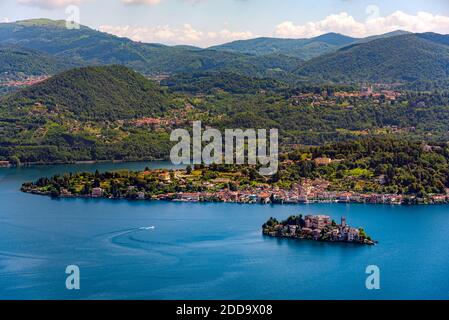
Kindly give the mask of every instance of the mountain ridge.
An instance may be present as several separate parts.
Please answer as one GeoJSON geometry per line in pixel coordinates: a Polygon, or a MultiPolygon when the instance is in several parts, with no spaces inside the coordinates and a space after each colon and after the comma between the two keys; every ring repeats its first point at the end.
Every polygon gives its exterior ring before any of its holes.
{"type": "Polygon", "coordinates": [[[364,38],[354,38],[336,33],[329,33],[308,39],[284,39],[263,37],[249,40],[242,40],[204,49],[188,46],[170,46],[137,42],[105,33],[83,26],[78,30],[67,30],[63,25],[63,21],[55,21],[47,19],[36,19],[10,23],[0,23],[0,45],[11,45],[39,51],[44,55],[49,55],[81,66],[118,64],[131,68],[147,76],[220,72],[254,78],[270,78],[294,85],[306,82],[330,82],[347,83],[380,81],[391,82],[439,82],[447,80],[447,54],[446,49],[449,45],[449,36],[435,33],[426,33],[416,34],[398,30],[381,35],[364,38]]]}
{"type": "Polygon", "coordinates": [[[443,36],[435,40],[428,40],[435,38],[425,34],[405,34],[388,38],[383,38],[364,43],[357,43],[341,48],[335,52],[306,61],[295,73],[300,76],[321,81],[342,82],[393,82],[397,81],[410,82],[424,80],[428,81],[435,80],[446,80],[449,74],[449,45],[443,44],[447,39],[443,36]]]}
{"type": "Polygon", "coordinates": [[[275,70],[279,70],[281,75],[285,72],[292,72],[303,60],[281,55],[267,55],[261,58],[256,58],[250,55],[216,51],[214,50],[193,48],[188,46],[176,46],[172,47],[164,45],[135,42],[127,38],[122,38],[83,26],[79,29],[68,30],[62,27],[62,21],[57,21],[37,19],[11,23],[0,23],[0,44],[16,45],[50,54],[60,58],[69,59],[83,65],[100,65],[121,64],[148,75],[164,73],[201,72],[210,70],[219,71],[229,71],[237,70],[249,76],[264,76],[271,73],[275,70]]]}

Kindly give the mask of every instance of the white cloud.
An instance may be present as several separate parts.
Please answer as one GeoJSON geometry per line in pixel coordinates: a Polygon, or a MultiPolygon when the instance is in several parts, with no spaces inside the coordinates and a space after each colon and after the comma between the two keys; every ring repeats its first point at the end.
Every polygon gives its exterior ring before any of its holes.
{"type": "Polygon", "coordinates": [[[152,43],[157,42],[169,44],[184,44],[200,46],[204,47],[236,40],[249,39],[256,36],[250,31],[232,31],[227,28],[217,31],[204,31],[195,29],[191,24],[185,24],[179,28],[174,28],[167,25],[162,26],[150,27],[115,26],[105,25],[99,27],[99,31],[110,33],[122,37],[126,37],[136,41],[152,43]]]}
{"type": "Polygon", "coordinates": [[[18,0],[16,1],[20,4],[37,7],[45,9],[50,9],[64,7],[73,4],[78,4],[85,0],[18,0]]]}
{"type": "Polygon", "coordinates": [[[449,17],[440,15],[435,15],[425,12],[419,12],[415,15],[410,15],[400,11],[397,11],[389,16],[372,19],[366,22],[367,31],[373,34],[379,33],[379,31],[386,31],[386,32],[400,29],[412,32],[427,32],[431,31],[439,33],[449,33],[449,17]]]}
{"type": "Polygon", "coordinates": [[[10,21],[10,19],[6,17],[2,17],[4,18],[0,18],[0,23],[9,23],[10,21]]]}
{"type": "MultiPolygon", "coordinates": [[[[403,30],[413,32],[427,32],[431,31],[445,34],[449,33],[449,17],[425,12],[419,12],[414,15],[407,14],[401,11],[397,11],[387,16],[372,15],[365,21],[358,21],[352,16],[345,12],[330,15],[321,20],[300,25],[289,21],[282,22],[275,27],[274,36],[285,38],[307,38],[317,36],[329,32],[335,32],[355,37],[363,37],[385,33],[397,30],[403,30]]],[[[107,25],[101,26],[99,30],[143,42],[158,42],[170,44],[190,44],[204,47],[231,41],[249,39],[257,36],[251,31],[232,31],[226,26],[220,31],[208,31],[198,30],[189,24],[185,24],[181,27],[174,28],[167,25],[154,27],[111,26],[107,25]]]]}
{"type": "Polygon", "coordinates": [[[160,3],[161,3],[162,0],[121,0],[124,4],[133,5],[147,4],[148,5],[156,5],[160,3]]]}
{"type": "Polygon", "coordinates": [[[419,12],[415,15],[410,15],[401,11],[397,11],[386,17],[376,16],[366,21],[359,21],[345,12],[330,15],[322,20],[301,25],[297,25],[290,21],[283,22],[277,25],[275,29],[275,35],[279,37],[292,38],[304,38],[317,36],[329,32],[335,32],[356,37],[362,37],[394,31],[399,29],[412,32],[428,32],[430,31],[442,33],[449,33],[449,17],[423,12],[419,12]]]}
{"type": "MultiPolygon", "coordinates": [[[[121,0],[122,3],[129,5],[157,5],[166,0],[121,0]]],[[[204,2],[207,0],[181,0],[183,1],[190,4],[194,5],[200,3],[200,2],[204,2]]]]}
{"type": "Polygon", "coordinates": [[[291,37],[296,38],[316,36],[328,32],[338,32],[346,34],[359,34],[364,31],[364,27],[363,23],[357,22],[353,17],[348,15],[345,11],[341,13],[331,15],[320,21],[314,22],[309,22],[303,25],[296,25],[290,21],[286,21],[276,26],[275,33],[277,36],[284,37],[291,37]]]}

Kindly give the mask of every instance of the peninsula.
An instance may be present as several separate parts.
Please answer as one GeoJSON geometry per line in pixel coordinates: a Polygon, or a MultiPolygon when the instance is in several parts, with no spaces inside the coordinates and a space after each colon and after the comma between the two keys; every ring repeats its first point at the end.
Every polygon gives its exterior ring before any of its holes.
{"type": "Polygon", "coordinates": [[[341,217],[341,222],[339,225],[327,215],[306,215],[304,219],[302,215],[297,216],[290,216],[287,220],[280,222],[274,218],[270,218],[262,227],[262,231],[264,235],[274,237],[300,239],[306,239],[318,241],[337,242],[345,242],[369,245],[373,245],[377,242],[371,239],[371,237],[366,234],[363,228],[355,228],[347,225],[345,217],[341,217]]]}
{"type": "MultiPolygon", "coordinates": [[[[372,187],[376,181],[371,178],[359,178],[360,183],[372,181],[369,188],[362,190],[357,188],[358,184],[350,185],[341,183],[348,177],[332,180],[321,177],[303,177],[299,174],[295,174],[295,170],[302,170],[297,162],[289,163],[283,162],[276,176],[260,176],[256,166],[222,165],[197,165],[177,170],[159,169],[151,170],[147,168],[142,171],[132,171],[124,170],[108,172],[83,172],[43,177],[34,182],[27,182],[23,184],[21,190],[25,192],[56,197],[81,197],[136,200],[162,200],[184,202],[222,202],[245,203],[278,204],[326,202],[389,204],[425,204],[446,203],[449,197],[444,194],[433,194],[422,195],[411,193],[391,193],[374,191],[372,187]]],[[[314,161],[325,161],[321,158],[314,161]]]]}

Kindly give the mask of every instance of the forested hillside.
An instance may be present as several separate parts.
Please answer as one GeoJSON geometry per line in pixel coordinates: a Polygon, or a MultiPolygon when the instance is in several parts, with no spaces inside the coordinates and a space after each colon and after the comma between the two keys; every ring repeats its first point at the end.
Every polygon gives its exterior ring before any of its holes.
{"type": "Polygon", "coordinates": [[[249,76],[281,76],[296,69],[301,62],[300,59],[279,54],[274,54],[258,57],[252,55],[211,50],[203,50],[186,46],[167,46],[159,44],[149,44],[137,42],[125,38],[121,38],[83,26],[79,29],[65,29],[65,21],[56,21],[45,19],[38,19],[7,23],[0,23],[0,44],[12,44],[36,50],[83,65],[98,65],[121,64],[145,74],[176,73],[202,71],[236,71],[249,76]]]}
{"type": "Polygon", "coordinates": [[[366,43],[354,44],[343,48],[334,53],[319,57],[306,62],[297,72],[299,76],[307,77],[313,82],[326,81],[343,83],[360,82],[399,82],[430,81],[447,80],[449,72],[449,47],[441,41],[437,42],[424,35],[407,34],[383,39],[377,39],[366,43]]]}
{"type": "Polygon", "coordinates": [[[68,113],[80,119],[106,119],[111,120],[133,118],[145,115],[159,115],[167,109],[168,103],[160,87],[141,75],[123,66],[109,66],[105,67],[88,67],[70,70],[57,75],[43,82],[21,90],[0,100],[0,104],[14,115],[25,115],[38,104],[46,108],[49,112],[68,113]]]}

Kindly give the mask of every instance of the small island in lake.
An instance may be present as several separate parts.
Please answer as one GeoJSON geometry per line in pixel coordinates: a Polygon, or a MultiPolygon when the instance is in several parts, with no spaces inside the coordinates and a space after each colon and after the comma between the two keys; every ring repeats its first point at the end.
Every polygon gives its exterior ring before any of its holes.
{"type": "Polygon", "coordinates": [[[284,221],[280,222],[274,218],[270,218],[262,227],[262,231],[264,235],[274,237],[300,239],[306,239],[319,241],[338,242],[345,242],[372,245],[376,243],[365,232],[363,228],[355,228],[347,225],[345,216],[341,218],[341,222],[339,225],[327,215],[306,215],[304,219],[302,215],[297,216],[291,216],[284,221]]]}

